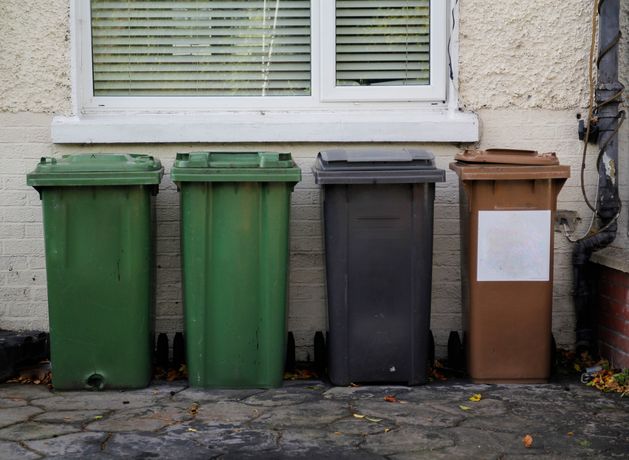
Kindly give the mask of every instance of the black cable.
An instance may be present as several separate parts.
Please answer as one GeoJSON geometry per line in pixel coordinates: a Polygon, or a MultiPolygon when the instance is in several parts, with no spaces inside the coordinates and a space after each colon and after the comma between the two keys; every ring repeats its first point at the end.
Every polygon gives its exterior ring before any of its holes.
{"type": "MultiPolygon", "coordinates": [[[[448,61],[449,70],[450,78],[453,82],[454,78],[453,67],[452,63],[451,52],[450,50],[452,37],[452,32],[451,32],[448,41],[447,47],[448,61]]],[[[454,31],[455,26],[456,22],[454,11],[457,4],[458,4],[458,0],[456,0],[451,10],[452,22],[452,26],[450,31],[454,31]]]]}
{"type": "Polygon", "coordinates": [[[618,44],[622,36],[622,32],[620,30],[618,33],[612,41],[600,52],[596,63],[598,69],[601,60],[612,48],[618,44]]]}

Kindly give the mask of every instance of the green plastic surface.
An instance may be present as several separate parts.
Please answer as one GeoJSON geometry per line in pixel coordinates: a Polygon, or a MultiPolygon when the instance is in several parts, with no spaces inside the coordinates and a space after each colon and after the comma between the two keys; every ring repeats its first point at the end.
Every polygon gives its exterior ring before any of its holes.
{"type": "Polygon", "coordinates": [[[298,182],[301,177],[301,171],[294,163],[289,153],[263,152],[192,152],[192,153],[178,153],[171,172],[171,179],[176,182],[232,182],[236,181],[243,182],[274,182],[278,181],[291,182],[298,182]]]}
{"type": "MultiPolygon", "coordinates": [[[[172,172],[173,180],[180,180],[183,286],[188,370],[190,384],[195,387],[218,388],[267,388],[281,386],[285,360],[287,277],[289,246],[288,234],[291,191],[301,175],[288,156],[293,177],[292,183],[281,178],[271,183],[262,167],[256,173],[248,172],[250,180],[242,181],[237,173],[233,182],[215,181],[200,182],[183,180],[185,171],[172,172]]],[[[249,169],[248,157],[233,158],[233,163],[249,169]]]]}
{"type": "Polygon", "coordinates": [[[53,186],[80,186],[158,184],[163,174],[163,169],[160,161],[148,155],[134,154],[110,154],[96,153],[94,154],[77,154],[65,155],[58,159],[51,157],[43,157],[33,172],[27,174],[27,184],[34,187],[53,186]]]}
{"type": "MultiPolygon", "coordinates": [[[[154,300],[153,194],[157,188],[153,181],[145,185],[140,178],[137,184],[106,186],[100,185],[103,177],[92,171],[94,186],[88,181],[77,186],[62,181],[51,185],[45,181],[45,173],[38,168],[37,180],[29,178],[29,183],[37,187],[42,199],[48,292],[52,376],[53,387],[60,390],[87,389],[120,389],[145,387],[151,380],[153,306],[154,300]]],[[[68,177],[85,170],[80,167],[85,156],[78,160],[64,158],[63,164],[68,177]],[[67,172],[76,166],[77,171],[67,172]]],[[[51,176],[57,173],[51,165],[51,176]]],[[[92,167],[98,162],[88,162],[92,167]]]]}

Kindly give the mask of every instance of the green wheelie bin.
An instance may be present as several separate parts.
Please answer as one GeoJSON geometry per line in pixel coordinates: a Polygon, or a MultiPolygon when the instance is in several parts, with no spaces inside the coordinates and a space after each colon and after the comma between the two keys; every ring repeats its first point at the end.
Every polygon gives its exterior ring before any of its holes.
{"type": "Polygon", "coordinates": [[[36,188],[42,201],[48,292],[52,384],[58,390],[89,389],[93,390],[139,388],[147,386],[151,379],[152,331],[154,293],[153,197],[157,192],[163,169],[159,161],[147,155],[119,154],[77,154],[54,158],[42,158],[34,171],[27,175],[27,184],[36,188]]]}
{"type": "Polygon", "coordinates": [[[186,339],[186,351],[190,386],[210,388],[267,388],[281,386],[285,359],[287,272],[289,248],[288,234],[291,193],[296,183],[300,181],[301,173],[289,154],[266,152],[243,153],[225,152],[179,153],[170,174],[180,190],[183,293],[186,339]]]}

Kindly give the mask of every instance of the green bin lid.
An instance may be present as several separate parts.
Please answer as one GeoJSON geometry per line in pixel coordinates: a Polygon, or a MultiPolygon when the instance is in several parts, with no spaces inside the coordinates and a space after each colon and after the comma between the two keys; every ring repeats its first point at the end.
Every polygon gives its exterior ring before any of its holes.
{"type": "Polygon", "coordinates": [[[301,178],[301,170],[293,161],[290,153],[264,152],[192,152],[190,153],[178,153],[171,171],[171,178],[175,182],[299,182],[301,178]]]}
{"type": "Polygon", "coordinates": [[[59,186],[145,185],[159,184],[163,175],[163,168],[160,161],[148,155],[138,154],[126,154],[82,153],[65,155],[58,159],[51,157],[42,157],[35,170],[27,175],[27,185],[35,187],[59,186]]]}

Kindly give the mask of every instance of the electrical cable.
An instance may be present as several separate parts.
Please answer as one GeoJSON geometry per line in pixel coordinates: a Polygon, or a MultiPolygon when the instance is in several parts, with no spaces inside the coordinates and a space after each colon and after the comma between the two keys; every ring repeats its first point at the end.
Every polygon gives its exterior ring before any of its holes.
{"type": "MultiPolygon", "coordinates": [[[[606,148],[609,143],[618,133],[625,119],[625,113],[622,109],[616,117],[617,122],[615,128],[600,148],[597,156],[596,165],[599,175],[594,206],[589,200],[585,188],[585,178],[586,158],[591,125],[597,121],[594,115],[604,106],[615,101],[622,103],[622,97],[624,90],[622,83],[620,90],[602,102],[594,104],[595,84],[593,72],[594,56],[598,23],[598,18],[602,6],[606,0],[594,0],[592,19],[592,33],[591,38],[588,71],[589,92],[588,103],[588,115],[584,140],[580,177],[580,186],[585,203],[593,212],[588,229],[583,236],[575,239],[568,230],[566,224],[562,224],[565,237],[571,242],[577,242],[606,230],[619,218],[622,207],[622,203],[617,193],[618,213],[602,227],[591,233],[593,225],[597,217],[602,218],[599,211],[599,193],[601,184],[600,175],[601,162],[606,148]]],[[[605,48],[601,50],[596,60],[597,68],[605,55],[619,44],[623,33],[619,32],[616,36],[605,48]]]]}
{"type": "Polygon", "coordinates": [[[588,108],[588,117],[586,121],[586,129],[582,154],[582,161],[580,175],[580,184],[583,197],[588,207],[596,214],[596,208],[590,203],[585,190],[585,179],[586,157],[589,139],[590,130],[594,111],[594,85],[593,64],[596,41],[596,35],[598,27],[599,0],[594,0],[593,10],[591,24],[591,35],[590,50],[588,64],[588,79],[589,85],[588,108]]]}
{"type": "Polygon", "coordinates": [[[455,15],[455,9],[458,4],[458,0],[456,0],[453,5],[451,10],[452,22],[451,32],[448,38],[447,51],[448,57],[449,75],[451,80],[454,81],[454,74],[452,62],[451,51],[451,47],[452,33],[455,29],[456,22],[455,15]]]}

